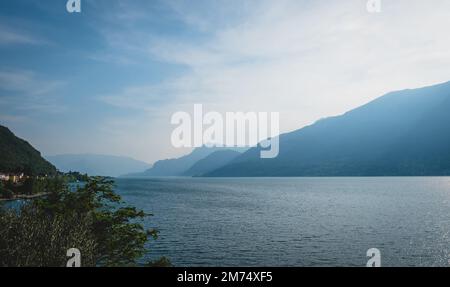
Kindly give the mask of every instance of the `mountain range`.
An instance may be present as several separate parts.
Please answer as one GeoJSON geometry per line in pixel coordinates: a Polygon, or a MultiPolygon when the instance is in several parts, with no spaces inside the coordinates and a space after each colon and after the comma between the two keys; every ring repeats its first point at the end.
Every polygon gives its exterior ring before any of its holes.
{"type": "Polygon", "coordinates": [[[211,177],[252,177],[295,176],[437,176],[450,175],[450,82],[418,89],[391,92],[367,104],[336,117],[326,118],[304,128],[280,136],[279,157],[272,159],[260,159],[260,147],[252,148],[227,164],[204,175],[211,177]]]}
{"type": "Polygon", "coordinates": [[[236,158],[242,154],[240,152],[232,150],[220,150],[212,153],[200,160],[193,164],[188,170],[183,173],[184,176],[201,176],[209,172],[211,172],[226,165],[236,158]]]}
{"type": "Polygon", "coordinates": [[[84,174],[85,173],[92,176],[106,176],[117,177],[126,174],[140,172],[149,168],[150,168],[150,164],[127,157],[107,155],[89,154],[67,154],[63,155],[46,156],[47,160],[54,164],[58,169],[63,172],[76,171],[84,174]]]}
{"type": "Polygon", "coordinates": [[[327,118],[293,132],[280,135],[279,156],[272,159],[261,159],[259,146],[248,149],[236,148],[214,148],[202,147],[194,149],[190,154],[179,158],[157,161],[153,166],[130,158],[104,155],[69,155],[47,156],[48,161],[26,141],[15,136],[8,128],[0,126],[0,172],[4,173],[51,174],[55,173],[57,168],[62,172],[75,171],[92,175],[117,176],[126,174],[144,176],[195,176],[218,177],[270,177],[307,176],[450,176],[450,82],[441,84],[417,89],[403,90],[389,93],[371,102],[339,116],[327,118]]]}
{"type": "Polygon", "coordinates": [[[210,147],[203,146],[195,149],[190,154],[178,158],[161,160],[154,163],[152,167],[141,173],[130,174],[127,176],[149,176],[153,177],[162,176],[190,176],[201,175],[205,173],[210,172],[228,163],[238,155],[247,150],[247,148],[210,147]]]}

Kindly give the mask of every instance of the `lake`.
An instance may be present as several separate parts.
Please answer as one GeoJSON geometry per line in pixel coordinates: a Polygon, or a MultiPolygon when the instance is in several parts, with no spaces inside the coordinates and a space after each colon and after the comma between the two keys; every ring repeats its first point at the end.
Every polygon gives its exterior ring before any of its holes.
{"type": "Polygon", "coordinates": [[[395,178],[181,178],[117,179],[117,190],[126,202],[153,214],[145,223],[147,228],[157,228],[160,232],[159,240],[149,242],[150,252],[145,259],[154,259],[160,256],[167,256],[175,266],[365,266],[368,259],[365,254],[369,248],[378,248],[381,252],[382,266],[448,266],[450,257],[450,177],[399,177],[395,178]]]}

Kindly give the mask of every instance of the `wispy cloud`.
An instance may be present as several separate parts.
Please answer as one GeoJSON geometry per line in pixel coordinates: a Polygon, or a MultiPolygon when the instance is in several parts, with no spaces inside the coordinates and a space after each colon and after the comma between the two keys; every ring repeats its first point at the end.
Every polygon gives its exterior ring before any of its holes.
{"type": "Polygon", "coordinates": [[[21,116],[5,114],[0,114],[0,122],[3,123],[22,123],[27,121],[28,120],[25,116],[21,116]]]}
{"type": "Polygon", "coordinates": [[[98,96],[98,99],[105,103],[109,104],[116,107],[140,110],[147,112],[157,112],[166,104],[173,101],[176,96],[174,92],[178,91],[179,88],[169,84],[163,85],[151,85],[133,86],[127,87],[115,94],[105,95],[98,96]]]}
{"type": "MultiPolygon", "coordinates": [[[[48,80],[38,75],[34,71],[18,70],[0,70],[0,106],[6,109],[13,110],[16,112],[24,111],[24,114],[31,111],[38,111],[48,113],[53,113],[62,111],[63,107],[59,104],[57,104],[57,96],[56,92],[65,86],[67,84],[62,81],[48,80]]],[[[26,115],[17,115],[18,117],[26,115]]]]}
{"type": "Polygon", "coordinates": [[[46,80],[39,77],[36,73],[32,71],[22,70],[0,70],[0,89],[5,91],[20,92],[31,96],[35,96],[44,95],[49,93],[65,85],[65,82],[61,81],[56,81],[46,80]]]}
{"type": "Polygon", "coordinates": [[[0,23],[0,46],[15,45],[41,45],[47,42],[35,36],[30,33],[16,28],[10,27],[4,24],[0,23]]]}
{"type": "MultiPolygon", "coordinates": [[[[148,57],[187,67],[187,72],[176,79],[172,79],[171,95],[177,95],[175,105],[199,102],[210,103],[219,110],[273,110],[281,112],[283,130],[291,130],[312,122],[324,116],[338,114],[364,103],[391,90],[427,85],[448,80],[450,69],[448,65],[441,65],[450,61],[450,38],[445,36],[450,25],[450,2],[439,0],[434,2],[401,0],[393,2],[384,1],[383,14],[369,14],[366,9],[366,1],[354,0],[350,1],[316,1],[312,4],[305,1],[257,1],[240,17],[230,20],[231,25],[223,26],[206,17],[211,34],[201,40],[180,37],[162,36],[150,39],[148,44],[138,44],[143,38],[135,39],[131,33],[125,41],[129,46],[135,43],[141,48],[148,47],[148,57]]],[[[183,20],[200,18],[197,10],[183,10],[183,20]]],[[[220,8],[213,12],[220,19],[216,14],[233,8],[225,2],[220,2],[220,8]]],[[[192,25],[200,30],[203,25],[191,20],[192,25]]]]}
{"type": "Polygon", "coordinates": [[[150,161],[163,157],[170,157],[177,152],[170,148],[170,115],[178,110],[191,111],[194,103],[203,103],[206,110],[225,111],[280,111],[281,132],[299,128],[323,117],[339,114],[392,90],[423,86],[450,80],[450,39],[448,35],[450,2],[446,0],[409,0],[383,1],[382,13],[372,14],[366,11],[366,0],[247,0],[199,0],[193,1],[177,0],[131,1],[109,0],[85,0],[81,17],[65,15],[46,1],[34,1],[41,9],[31,16],[21,10],[27,0],[17,0],[6,6],[17,9],[17,19],[0,19],[0,47],[12,55],[0,71],[0,107],[4,118],[12,121],[39,111],[43,114],[60,110],[64,99],[73,106],[52,129],[47,116],[44,126],[55,138],[41,136],[42,142],[61,153],[70,146],[72,151],[91,151],[107,149],[116,154],[126,154],[133,150],[132,156],[150,161]],[[47,51],[36,52],[35,45],[46,43],[42,35],[55,44],[47,51]],[[65,89],[64,74],[69,78],[71,89],[65,89]],[[79,137],[91,140],[79,142],[79,137]],[[9,49],[21,45],[20,49],[9,49]],[[81,110],[88,103],[89,108],[81,110]]]}

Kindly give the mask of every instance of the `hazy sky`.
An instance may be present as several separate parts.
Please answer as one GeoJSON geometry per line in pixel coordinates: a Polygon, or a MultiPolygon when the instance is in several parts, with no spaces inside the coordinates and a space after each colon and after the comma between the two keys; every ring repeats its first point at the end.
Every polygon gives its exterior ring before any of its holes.
{"type": "Polygon", "coordinates": [[[303,1],[188,0],[184,1],[128,0],[82,0],[82,14],[69,14],[66,10],[66,0],[1,0],[0,8],[0,123],[9,127],[18,135],[28,140],[46,155],[66,153],[96,153],[129,156],[149,162],[179,155],[187,151],[171,148],[170,135],[174,127],[170,125],[170,118],[175,111],[192,112],[194,103],[202,103],[207,111],[267,111],[280,112],[281,132],[294,130],[327,116],[337,115],[393,90],[425,86],[450,80],[450,0],[382,0],[382,13],[368,13],[366,6],[367,0],[303,1]]]}

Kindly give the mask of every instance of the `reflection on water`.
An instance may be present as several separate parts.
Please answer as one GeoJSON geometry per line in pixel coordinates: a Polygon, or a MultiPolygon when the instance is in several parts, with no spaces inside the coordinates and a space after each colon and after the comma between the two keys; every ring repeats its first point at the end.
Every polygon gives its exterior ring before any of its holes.
{"type": "Polygon", "coordinates": [[[2,207],[8,209],[18,210],[29,200],[16,200],[12,201],[8,201],[0,202],[0,207],[2,207]]]}
{"type": "MultiPolygon", "coordinates": [[[[165,255],[177,266],[365,266],[367,261],[366,250],[377,247],[381,252],[382,266],[448,266],[450,255],[450,177],[407,177],[402,178],[238,178],[234,179],[190,178],[116,179],[117,190],[126,202],[155,215],[145,220],[146,227],[160,230],[160,239],[149,243],[150,252],[143,260],[150,260],[165,255]]],[[[0,203],[5,207],[17,210],[28,201],[20,200],[0,203]]]]}
{"type": "Polygon", "coordinates": [[[159,240],[150,243],[151,252],[147,257],[168,256],[176,266],[365,266],[367,260],[366,251],[373,247],[381,249],[383,266],[447,266],[450,252],[450,177],[429,178],[296,178],[214,179],[190,178],[158,179],[117,179],[117,189],[127,202],[154,214],[146,223],[147,227],[157,227],[161,232],[159,240]]]}

